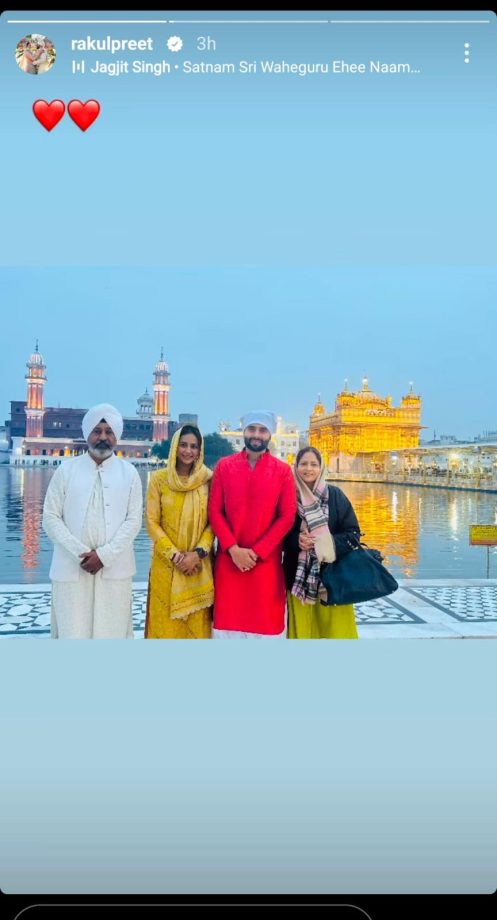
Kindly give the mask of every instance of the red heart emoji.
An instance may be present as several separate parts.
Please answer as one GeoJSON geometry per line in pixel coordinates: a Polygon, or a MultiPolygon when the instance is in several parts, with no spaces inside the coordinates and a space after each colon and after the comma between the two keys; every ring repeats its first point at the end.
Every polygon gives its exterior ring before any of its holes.
{"type": "Polygon", "coordinates": [[[98,101],[91,99],[84,103],[79,100],[71,100],[68,104],[68,113],[77,126],[83,131],[86,131],[97,118],[100,112],[100,105],[98,101]]]}
{"type": "Polygon", "coordinates": [[[51,131],[63,117],[65,110],[65,105],[63,101],[57,99],[49,102],[39,99],[34,102],[33,107],[33,113],[40,123],[45,127],[47,131],[51,131]]]}

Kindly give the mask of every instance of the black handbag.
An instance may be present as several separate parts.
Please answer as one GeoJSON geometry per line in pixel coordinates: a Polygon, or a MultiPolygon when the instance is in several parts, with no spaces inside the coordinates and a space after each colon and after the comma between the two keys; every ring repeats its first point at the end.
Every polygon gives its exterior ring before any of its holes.
{"type": "Polygon", "coordinates": [[[321,581],[327,592],[327,601],[321,600],[321,604],[325,606],[353,604],[367,601],[386,596],[397,590],[398,583],[388,570],[382,564],[383,557],[378,550],[369,548],[364,544],[359,543],[356,547],[344,556],[334,562],[323,565],[321,569],[321,581]]]}

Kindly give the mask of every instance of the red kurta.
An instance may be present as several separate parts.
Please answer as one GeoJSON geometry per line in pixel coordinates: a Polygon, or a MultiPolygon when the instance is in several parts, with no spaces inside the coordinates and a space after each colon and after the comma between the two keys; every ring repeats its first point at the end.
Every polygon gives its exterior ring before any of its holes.
{"type": "Polygon", "coordinates": [[[221,459],[216,466],[210,489],[209,520],[219,544],[215,565],[214,629],[277,635],[284,630],[285,588],[282,564],[282,540],[294,523],[296,512],[296,489],[290,466],[265,452],[252,469],[244,449],[238,454],[221,459]],[[247,572],[242,572],[235,566],[227,550],[235,544],[254,550],[260,558],[254,568],[247,572]]]}

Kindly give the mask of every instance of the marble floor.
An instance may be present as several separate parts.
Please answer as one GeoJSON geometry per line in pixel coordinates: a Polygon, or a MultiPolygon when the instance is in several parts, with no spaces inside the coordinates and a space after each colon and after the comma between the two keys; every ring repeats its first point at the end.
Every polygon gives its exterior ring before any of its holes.
{"type": "MultiPolygon", "coordinates": [[[[497,638],[497,579],[479,580],[412,580],[399,581],[399,589],[389,597],[356,606],[356,616],[360,638],[368,639],[437,638],[497,638]]],[[[28,637],[50,638],[50,585],[5,585],[0,585],[0,638],[28,637]]],[[[135,583],[133,593],[133,619],[136,638],[143,638],[147,583],[135,583]]]]}

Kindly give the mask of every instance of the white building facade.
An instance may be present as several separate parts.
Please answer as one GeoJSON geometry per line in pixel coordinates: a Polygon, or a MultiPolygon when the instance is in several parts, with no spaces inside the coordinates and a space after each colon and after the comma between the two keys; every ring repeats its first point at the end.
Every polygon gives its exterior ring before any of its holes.
{"type": "MultiPolygon", "coordinates": [[[[272,454],[291,465],[294,461],[299,449],[299,442],[300,436],[298,428],[292,424],[284,424],[281,416],[277,416],[277,431],[272,437],[272,454]]],[[[233,430],[228,422],[221,422],[219,425],[219,435],[227,440],[231,445],[235,452],[238,452],[244,448],[243,430],[240,428],[233,430]]]]}

